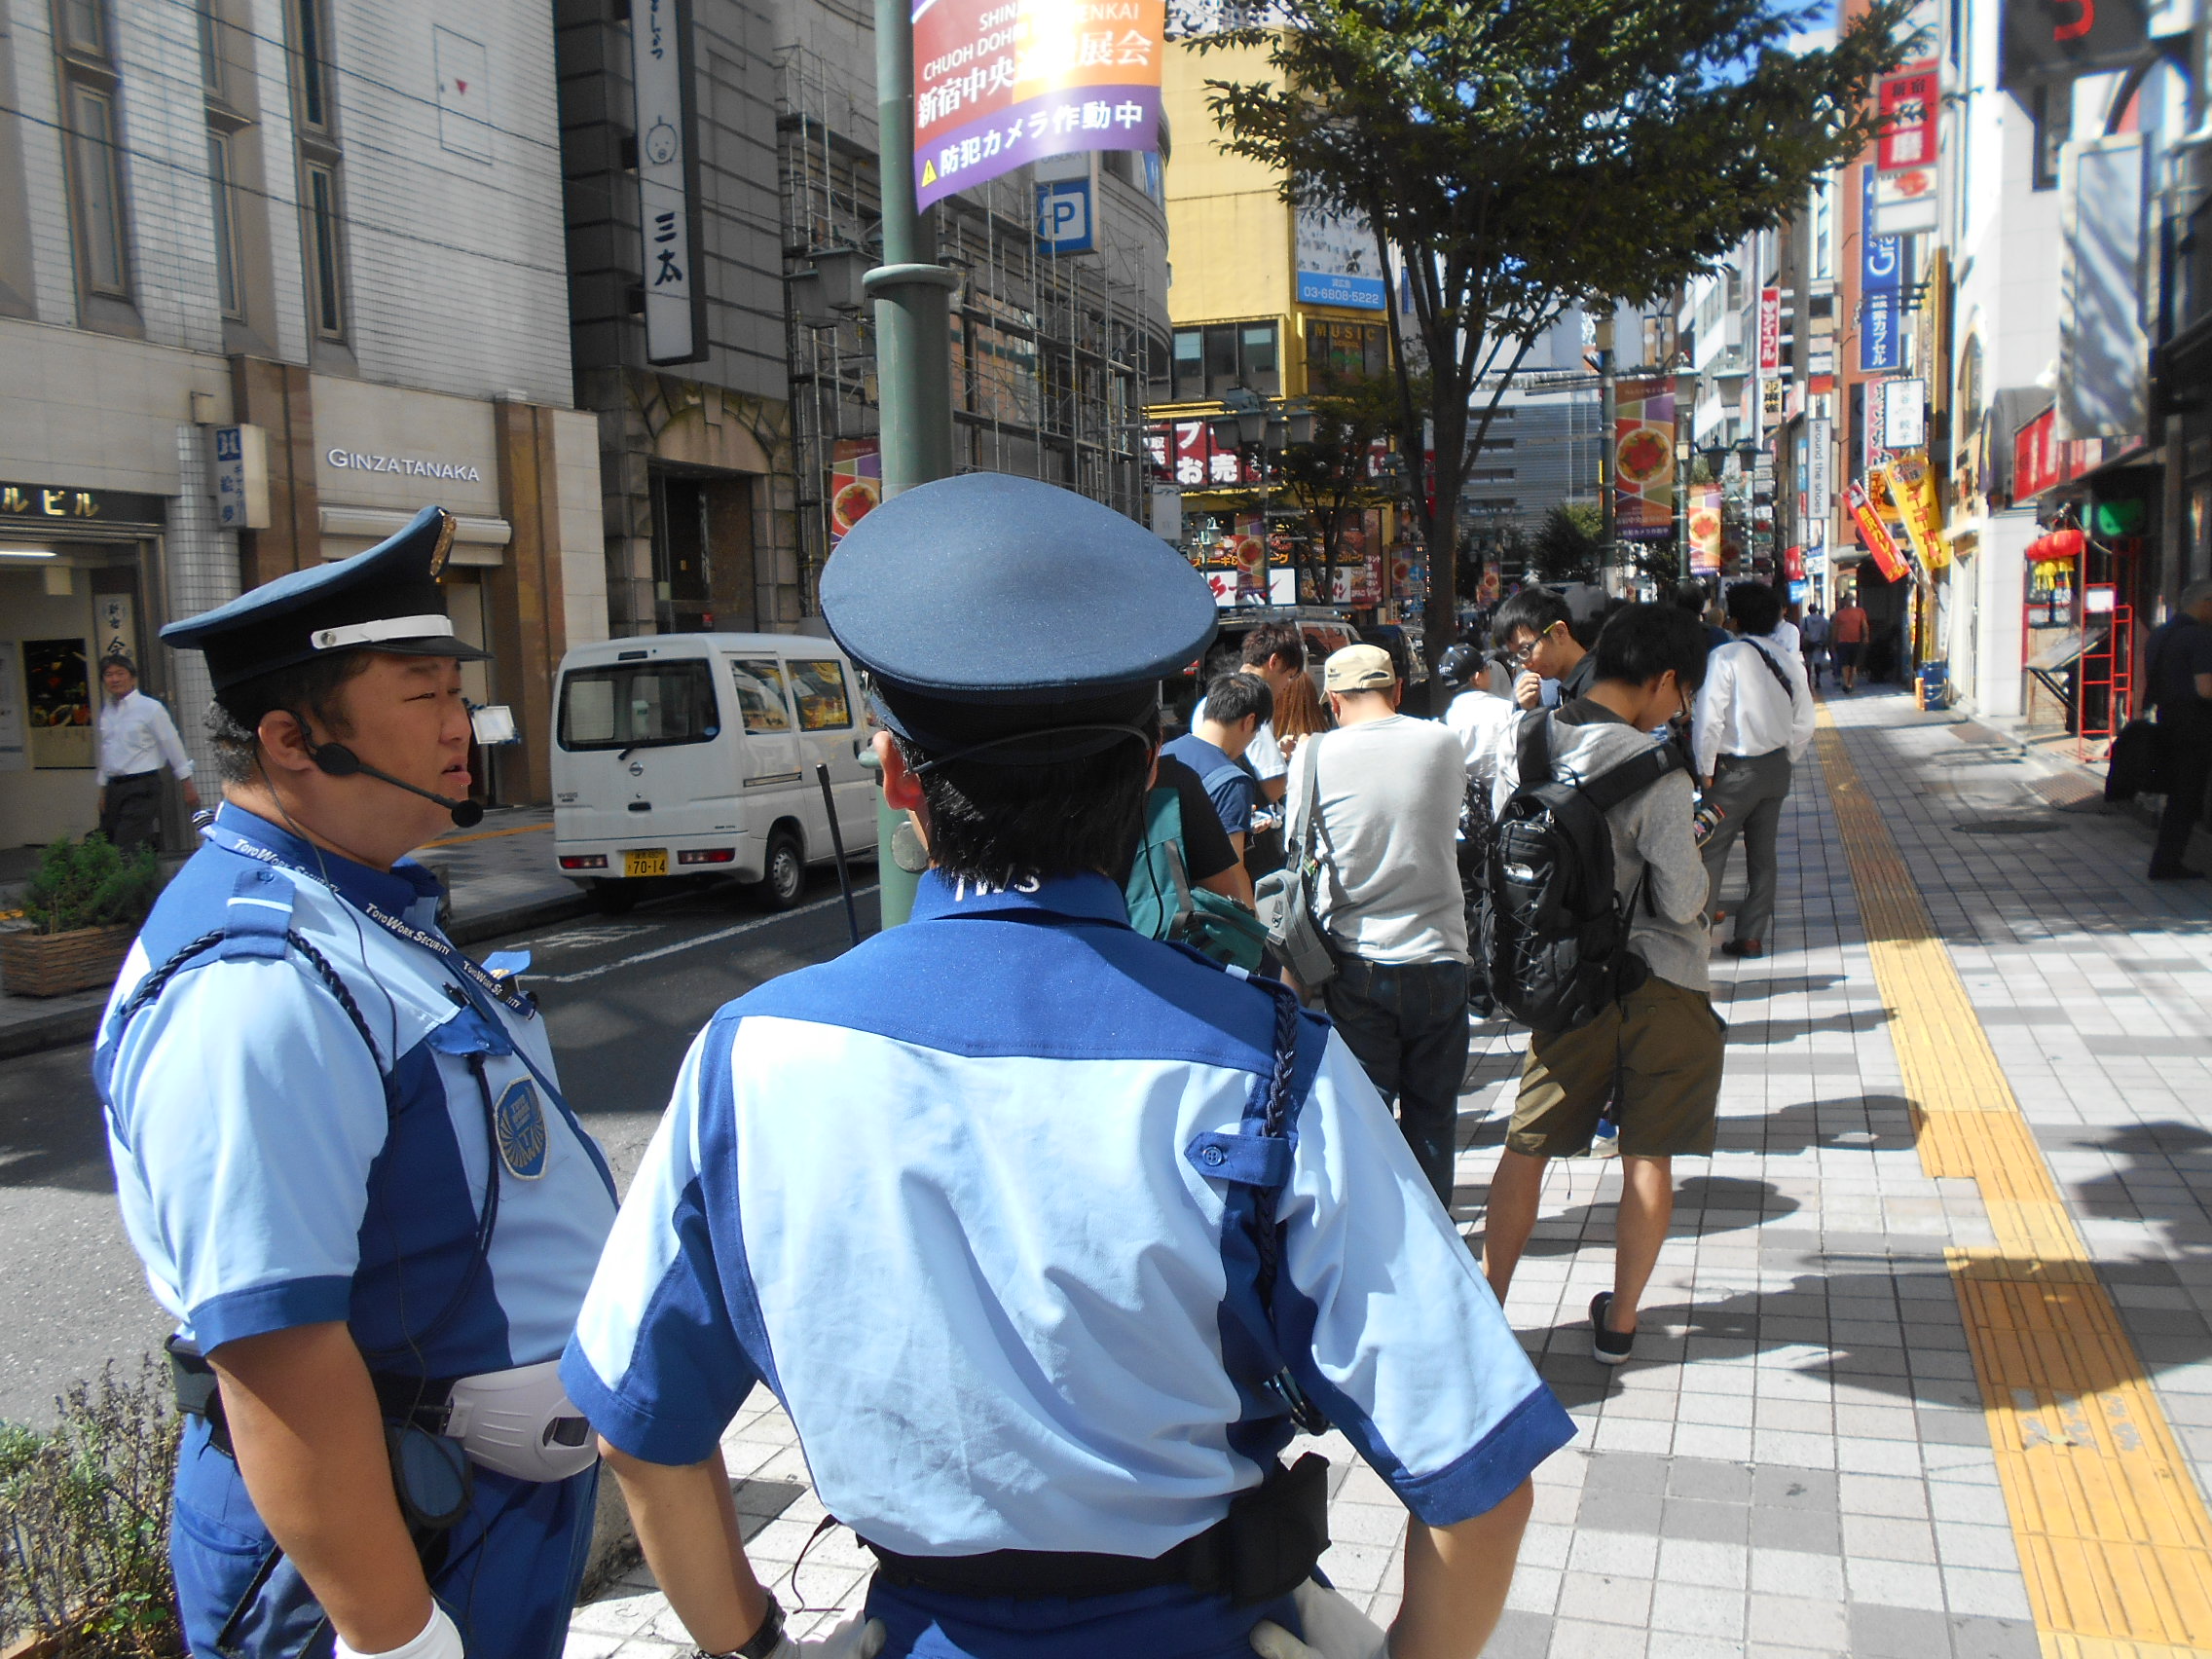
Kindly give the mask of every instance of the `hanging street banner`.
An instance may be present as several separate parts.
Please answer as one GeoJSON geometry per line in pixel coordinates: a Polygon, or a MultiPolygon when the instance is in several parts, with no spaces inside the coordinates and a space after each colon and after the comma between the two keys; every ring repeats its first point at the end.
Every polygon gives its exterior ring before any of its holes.
{"type": "Polygon", "coordinates": [[[1894,456],[1885,477],[1891,498],[1897,507],[1908,536],[1925,569],[1932,571],[1943,568],[1949,561],[1948,546],[1941,532],[1939,507],[1933,475],[1923,453],[1894,456]]]}
{"type": "Polygon", "coordinates": [[[647,361],[658,364],[697,361],[706,358],[705,287],[695,279],[694,255],[700,241],[698,175],[692,141],[689,0],[634,0],[631,13],[633,79],[643,255],[643,283],[647,361]]]}
{"type": "Polygon", "coordinates": [[[1613,467],[1616,506],[1616,536],[1623,540],[1663,540],[1673,535],[1676,470],[1675,390],[1673,378],[1626,379],[1617,382],[1613,467]]]}
{"type": "Polygon", "coordinates": [[[916,201],[922,207],[1044,157],[1091,150],[1158,152],[1165,0],[913,0],[916,201]]]}
{"type": "Polygon", "coordinates": [[[1862,541],[1867,548],[1886,580],[1895,581],[1906,573],[1908,568],[1887,527],[1862,484],[1855,480],[1847,489],[1847,502],[1862,541]]]}
{"type": "Polygon", "coordinates": [[[1698,490],[1688,515],[1687,526],[1690,548],[1690,570],[1693,576],[1717,576],[1722,569],[1724,520],[1722,507],[1723,492],[1717,487],[1698,490]]]}

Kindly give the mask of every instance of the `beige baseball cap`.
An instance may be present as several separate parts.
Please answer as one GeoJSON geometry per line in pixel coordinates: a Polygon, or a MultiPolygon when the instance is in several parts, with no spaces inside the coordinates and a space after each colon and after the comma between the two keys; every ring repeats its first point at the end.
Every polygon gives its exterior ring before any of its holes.
{"type": "Polygon", "coordinates": [[[1347,692],[1386,688],[1396,682],[1395,669],[1388,651],[1373,645],[1361,644],[1342,648],[1328,657],[1325,668],[1325,689],[1332,692],[1347,692]]]}

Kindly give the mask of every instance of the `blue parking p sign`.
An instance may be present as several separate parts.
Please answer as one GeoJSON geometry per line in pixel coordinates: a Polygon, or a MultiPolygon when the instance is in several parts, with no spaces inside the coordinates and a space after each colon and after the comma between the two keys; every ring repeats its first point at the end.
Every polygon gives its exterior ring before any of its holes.
{"type": "Polygon", "coordinates": [[[1042,182],[1037,185],[1038,236],[1042,249],[1056,254],[1091,251],[1094,245],[1091,182],[1088,177],[1042,182]]]}

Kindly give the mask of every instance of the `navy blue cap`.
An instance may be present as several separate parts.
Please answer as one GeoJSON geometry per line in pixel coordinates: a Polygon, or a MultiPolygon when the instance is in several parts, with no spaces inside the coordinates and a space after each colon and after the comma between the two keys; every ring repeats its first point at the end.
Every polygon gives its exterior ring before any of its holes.
{"type": "Polygon", "coordinates": [[[393,653],[484,660],[491,654],[457,638],[438,580],[453,542],[456,521],[442,507],[425,506],[406,527],[376,546],[351,558],[287,573],[212,610],[164,626],[160,638],[173,646],[203,650],[216,691],[329,653],[364,648],[393,653]]]}
{"type": "Polygon", "coordinates": [[[1160,680],[1197,659],[1217,631],[1217,605],[1205,580],[1177,551],[1142,526],[1093,500],[1038,481],[982,471],[919,486],[876,507],[846,535],[824,570],[820,590],[823,614],[836,642],[870,674],[883,723],[938,760],[972,752],[977,761],[1031,765],[1097,754],[1138,729],[1157,708],[1160,680]]]}

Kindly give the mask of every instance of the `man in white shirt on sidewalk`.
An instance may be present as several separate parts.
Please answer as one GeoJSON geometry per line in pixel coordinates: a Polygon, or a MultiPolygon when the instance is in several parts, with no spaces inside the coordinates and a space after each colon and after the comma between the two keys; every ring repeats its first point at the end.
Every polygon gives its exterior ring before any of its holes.
{"type": "Polygon", "coordinates": [[[161,796],[160,768],[165,762],[179,780],[187,812],[198,812],[200,803],[192,779],[193,765],[166,706],[137,689],[135,667],[129,658],[117,652],[102,659],[100,679],[107,694],[97,721],[95,780],[98,788],[99,832],[126,854],[158,839],[161,796]]]}
{"type": "Polygon", "coordinates": [[[1727,612],[1738,639],[1714,650],[1696,702],[1692,731],[1693,759],[1706,805],[1718,807],[1722,816],[1702,849],[1711,883],[1709,909],[1716,904],[1731,847],[1741,834],[1747,854],[1748,896],[1733,917],[1733,937],[1721,946],[1724,955],[1762,957],[1778,886],[1777,839],[1782,804],[1788,794],[1793,765],[1811,745],[1815,712],[1800,654],[1775,636],[1781,616],[1781,596],[1769,584],[1742,581],[1726,590],[1727,612]]]}

